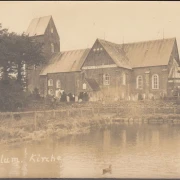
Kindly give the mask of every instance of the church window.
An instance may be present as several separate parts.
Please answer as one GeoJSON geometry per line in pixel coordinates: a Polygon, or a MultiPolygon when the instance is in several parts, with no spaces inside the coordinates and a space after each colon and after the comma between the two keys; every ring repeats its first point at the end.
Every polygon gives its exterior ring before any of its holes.
{"type": "Polygon", "coordinates": [[[88,87],[86,87],[86,83],[83,83],[83,88],[84,90],[88,87]]]}
{"type": "Polygon", "coordinates": [[[122,78],[122,84],[125,85],[126,85],[126,75],[127,74],[123,73],[122,78]]]}
{"type": "Polygon", "coordinates": [[[54,31],[53,27],[52,29],[51,27],[51,33],[55,32],[54,31]]]}
{"type": "Polygon", "coordinates": [[[48,86],[53,86],[53,81],[54,80],[50,79],[48,81],[48,86]]]}
{"type": "Polygon", "coordinates": [[[143,79],[141,75],[139,75],[138,77],[137,75],[136,84],[137,89],[142,89],[143,87],[143,79]]]}
{"type": "Polygon", "coordinates": [[[51,43],[51,52],[54,53],[54,45],[55,44],[51,43]]]}
{"type": "Polygon", "coordinates": [[[108,74],[104,74],[103,77],[103,84],[106,85],[110,85],[110,75],[108,74]]]}
{"type": "Polygon", "coordinates": [[[56,82],[56,88],[61,88],[61,82],[62,81],[58,80],[56,82]]]}
{"type": "Polygon", "coordinates": [[[156,74],[155,73],[152,77],[152,89],[159,89],[159,76],[156,74]]]}

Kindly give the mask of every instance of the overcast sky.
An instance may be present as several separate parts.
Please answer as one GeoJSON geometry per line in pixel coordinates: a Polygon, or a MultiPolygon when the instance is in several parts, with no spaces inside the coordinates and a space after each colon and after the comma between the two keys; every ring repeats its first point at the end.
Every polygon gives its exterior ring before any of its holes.
{"type": "Polygon", "coordinates": [[[175,37],[177,38],[178,45],[180,46],[180,2],[115,2],[99,1],[85,2],[70,2],[66,1],[62,2],[47,2],[27,2],[16,2],[0,1],[0,23],[11,31],[21,33],[27,29],[30,22],[33,18],[50,15],[52,15],[60,37],[61,50],[67,50],[91,47],[97,38],[100,38],[117,43],[122,43],[124,38],[124,43],[130,42],[159,39],[163,38],[164,33],[164,38],[175,37]]]}

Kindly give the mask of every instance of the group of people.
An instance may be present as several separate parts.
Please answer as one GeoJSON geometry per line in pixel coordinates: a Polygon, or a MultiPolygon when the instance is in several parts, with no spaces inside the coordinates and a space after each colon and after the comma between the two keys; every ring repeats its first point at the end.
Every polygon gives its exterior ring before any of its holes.
{"type": "Polygon", "coordinates": [[[51,102],[53,106],[57,104],[57,102],[82,102],[87,101],[89,100],[89,96],[87,92],[81,92],[80,91],[79,96],[75,96],[75,95],[71,93],[67,94],[63,91],[61,94],[60,98],[56,97],[57,96],[52,96],[51,98],[51,102]]]}

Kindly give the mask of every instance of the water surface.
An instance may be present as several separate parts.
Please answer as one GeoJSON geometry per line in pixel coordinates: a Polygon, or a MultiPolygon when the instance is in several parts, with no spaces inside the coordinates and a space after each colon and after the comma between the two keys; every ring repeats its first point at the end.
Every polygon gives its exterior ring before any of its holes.
{"type": "Polygon", "coordinates": [[[180,125],[176,124],[123,124],[121,125],[112,125],[109,127],[101,129],[97,128],[93,128],[90,133],[76,136],[68,137],[58,141],[51,139],[47,139],[46,141],[39,143],[28,144],[6,147],[1,147],[0,153],[1,157],[0,168],[0,177],[52,177],[50,178],[57,177],[62,178],[66,177],[79,178],[94,177],[98,178],[105,177],[128,178],[180,178],[180,125]],[[103,168],[107,168],[111,163],[112,167],[112,174],[108,174],[102,175],[103,168]],[[15,161],[11,162],[11,157],[17,157],[19,162],[15,161]],[[43,160],[40,158],[39,163],[37,157],[42,157],[49,158],[43,160]],[[4,163],[9,158],[10,163],[4,163]],[[37,158],[31,159],[32,155],[37,158]],[[49,163],[45,161],[49,159],[49,163]]]}

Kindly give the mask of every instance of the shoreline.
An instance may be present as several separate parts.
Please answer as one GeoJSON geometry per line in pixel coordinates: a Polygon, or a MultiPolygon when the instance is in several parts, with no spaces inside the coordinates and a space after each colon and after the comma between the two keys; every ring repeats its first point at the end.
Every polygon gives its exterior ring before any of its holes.
{"type": "MultiPolygon", "coordinates": [[[[4,126],[0,126],[0,145],[6,145],[21,144],[26,143],[41,142],[49,138],[54,138],[55,140],[59,140],[65,137],[69,136],[73,136],[81,134],[85,134],[90,132],[91,128],[106,128],[112,125],[118,125],[127,124],[125,125],[134,124],[161,124],[165,123],[170,124],[180,124],[180,115],[174,114],[158,114],[133,116],[129,115],[124,116],[119,114],[120,115],[114,114],[104,115],[103,116],[99,115],[91,117],[71,117],[59,120],[60,119],[50,119],[47,121],[45,121],[41,124],[36,124],[36,130],[33,130],[32,124],[28,127],[23,126],[21,127],[11,127],[7,128],[4,126]]],[[[21,119],[19,122],[20,123],[21,119]]]]}

